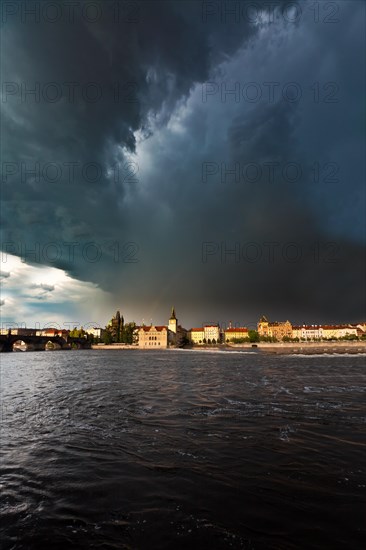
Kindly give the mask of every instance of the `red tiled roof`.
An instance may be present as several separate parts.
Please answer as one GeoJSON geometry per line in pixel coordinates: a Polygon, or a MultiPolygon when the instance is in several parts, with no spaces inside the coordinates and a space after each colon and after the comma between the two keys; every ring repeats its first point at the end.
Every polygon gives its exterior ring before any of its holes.
{"type": "Polygon", "coordinates": [[[191,327],[190,332],[203,332],[204,330],[204,328],[202,327],[200,328],[192,328],[191,327]]]}
{"type": "Polygon", "coordinates": [[[241,327],[236,327],[234,328],[229,328],[224,331],[227,332],[234,333],[243,332],[248,332],[248,329],[245,327],[239,328],[241,327]]]}

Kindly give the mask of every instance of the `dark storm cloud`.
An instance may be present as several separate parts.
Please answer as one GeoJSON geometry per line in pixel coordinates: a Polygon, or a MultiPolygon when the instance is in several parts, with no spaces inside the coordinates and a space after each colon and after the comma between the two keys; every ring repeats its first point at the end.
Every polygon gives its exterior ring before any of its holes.
{"type": "Polygon", "coordinates": [[[238,22],[226,21],[218,11],[202,19],[202,2],[140,2],[137,20],[117,24],[109,14],[96,23],[85,22],[22,25],[11,22],[5,29],[8,51],[4,80],[30,86],[36,82],[56,82],[99,83],[104,91],[100,99],[92,104],[76,93],[75,102],[20,101],[16,95],[9,96],[3,107],[8,138],[2,157],[17,171],[4,185],[4,242],[14,243],[18,256],[28,247],[33,251],[26,259],[61,267],[80,279],[96,282],[141,317],[161,317],[173,300],[188,323],[229,319],[251,322],[262,312],[296,321],[350,320],[362,316],[365,268],[363,252],[363,137],[359,116],[364,89],[359,76],[363,73],[362,6],[357,2],[340,3],[339,23],[315,24],[306,2],[301,4],[305,16],[294,25],[280,17],[271,26],[254,25],[243,16],[238,22]],[[51,162],[63,170],[60,178],[53,184],[31,175],[22,177],[21,161],[31,166],[37,160],[42,167],[51,162]],[[256,82],[264,95],[259,102],[251,102],[242,93],[247,82],[256,82]],[[293,162],[301,167],[301,179],[295,182],[283,179],[282,168],[293,162]],[[292,102],[291,93],[283,100],[284,83],[295,82],[301,90],[301,100],[292,102]],[[221,182],[222,164],[230,169],[239,164],[240,174],[238,183],[229,175],[221,182]],[[262,176],[253,182],[244,179],[243,172],[249,166],[262,170],[262,176]],[[273,102],[266,99],[266,82],[279,82],[273,102]],[[229,90],[240,84],[239,102],[231,95],[221,97],[222,84],[229,90]],[[336,83],[336,104],[324,101],[333,88],[323,88],[329,82],[336,83]],[[93,166],[82,172],[91,161],[101,168],[101,176],[93,183],[93,166]],[[202,182],[205,162],[218,172],[202,182]],[[268,176],[268,163],[278,163],[273,182],[268,176]],[[64,163],[78,163],[72,176],[64,163]],[[334,167],[336,163],[337,177],[326,180],[334,167]],[[203,100],[204,83],[212,93],[203,100]]]}
{"type": "MultiPolygon", "coordinates": [[[[136,184],[133,175],[139,169],[136,163],[126,164],[126,152],[135,150],[135,131],[141,129],[149,135],[149,118],[160,112],[160,125],[168,120],[176,101],[183,96],[187,96],[192,84],[207,79],[212,61],[232,51],[254,32],[246,22],[233,26],[230,42],[226,37],[227,28],[218,21],[202,26],[200,2],[146,2],[137,4],[138,12],[134,12],[132,3],[120,3],[130,16],[115,20],[113,9],[116,3],[101,2],[101,18],[91,23],[76,13],[74,23],[63,19],[52,25],[42,18],[35,23],[30,15],[23,24],[20,14],[8,16],[4,31],[7,57],[3,61],[3,80],[5,84],[4,127],[7,137],[2,156],[6,163],[3,218],[5,229],[2,240],[16,243],[15,253],[20,253],[21,243],[27,243],[31,249],[37,243],[60,242],[119,241],[134,240],[133,221],[136,217],[124,205],[126,192],[134,193],[136,184]],[[39,85],[39,97],[26,94],[25,90],[34,89],[39,85]],[[61,87],[62,99],[54,102],[50,99],[61,87]],[[101,93],[98,101],[93,102],[94,89],[92,82],[101,93]],[[34,168],[37,174],[26,173],[34,168]]],[[[75,275],[100,281],[99,265],[91,268],[78,249],[75,255],[62,254],[53,265],[67,269],[75,275]]],[[[106,244],[103,251],[105,260],[114,256],[106,244]]],[[[47,254],[41,254],[41,261],[49,264],[47,254]]]]}

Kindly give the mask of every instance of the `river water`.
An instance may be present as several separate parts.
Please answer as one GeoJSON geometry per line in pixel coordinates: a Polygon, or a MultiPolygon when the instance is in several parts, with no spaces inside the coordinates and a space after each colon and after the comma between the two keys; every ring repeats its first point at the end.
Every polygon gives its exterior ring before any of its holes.
{"type": "Polygon", "coordinates": [[[234,548],[257,549],[362,549],[366,547],[366,369],[364,356],[274,356],[261,353],[184,351],[90,350],[1,354],[2,429],[1,440],[1,549],[53,550],[88,549],[219,549],[234,548]]]}

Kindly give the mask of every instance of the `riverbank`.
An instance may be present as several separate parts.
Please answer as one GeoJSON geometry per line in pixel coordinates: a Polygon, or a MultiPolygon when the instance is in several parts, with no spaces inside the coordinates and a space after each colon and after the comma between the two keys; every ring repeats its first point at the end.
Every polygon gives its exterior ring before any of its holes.
{"type": "Polygon", "coordinates": [[[357,341],[341,342],[301,342],[297,343],[287,342],[272,343],[262,342],[255,344],[236,344],[228,346],[230,349],[251,350],[256,349],[262,352],[274,354],[304,354],[308,355],[317,354],[355,354],[366,353],[366,342],[357,341]]]}
{"type": "Polygon", "coordinates": [[[116,344],[92,344],[91,349],[105,350],[109,350],[114,349],[112,350],[120,349],[124,350],[129,349],[133,349],[138,350],[139,348],[138,346],[129,344],[118,343],[116,344]]]}
{"type": "MultiPolygon", "coordinates": [[[[286,342],[272,343],[262,342],[255,344],[248,343],[244,344],[239,344],[208,346],[188,346],[183,349],[198,351],[221,351],[225,352],[236,351],[256,351],[271,354],[302,354],[306,355],[323,354],[366,354],[366,342],[354,341],[347,342],[344,341],[340,342],[302,342],[298,343],[286,342]]],[[[91,345],[92,349],[105,350],[142,350],[138,346],[125,344],[110,344],[108,345],[91,345]]],[[[148,351],[164,351],[163,350],[153,350],[148,351]]],[[[169,348],[168,351],[177,348],[169,348]]]]}

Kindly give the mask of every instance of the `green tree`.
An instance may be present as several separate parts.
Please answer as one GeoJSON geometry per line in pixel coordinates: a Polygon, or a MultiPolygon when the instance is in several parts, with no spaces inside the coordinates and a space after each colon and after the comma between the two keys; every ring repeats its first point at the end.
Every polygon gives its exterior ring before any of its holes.
{"type": "Polygon", "coordinates": [[[135,322],[132,322],[125,324],[121,335],[121,342],[128,344],[132,344],[133,342],[133,337],[136,326],[135,322]]]}
{"type": "Polygon", "coordinates": [[[107,329],[103,334],[102,340],[104,344],[111,344],[113,340],[111,334],[107,329]]]}
{"type": "Polygon", "coordinates": [[[249,341],[253,343],[255,342],[259,342],[260,340],[258,332],[254,330],[249,330],[248,333],[249,337],[249,341]]]}

